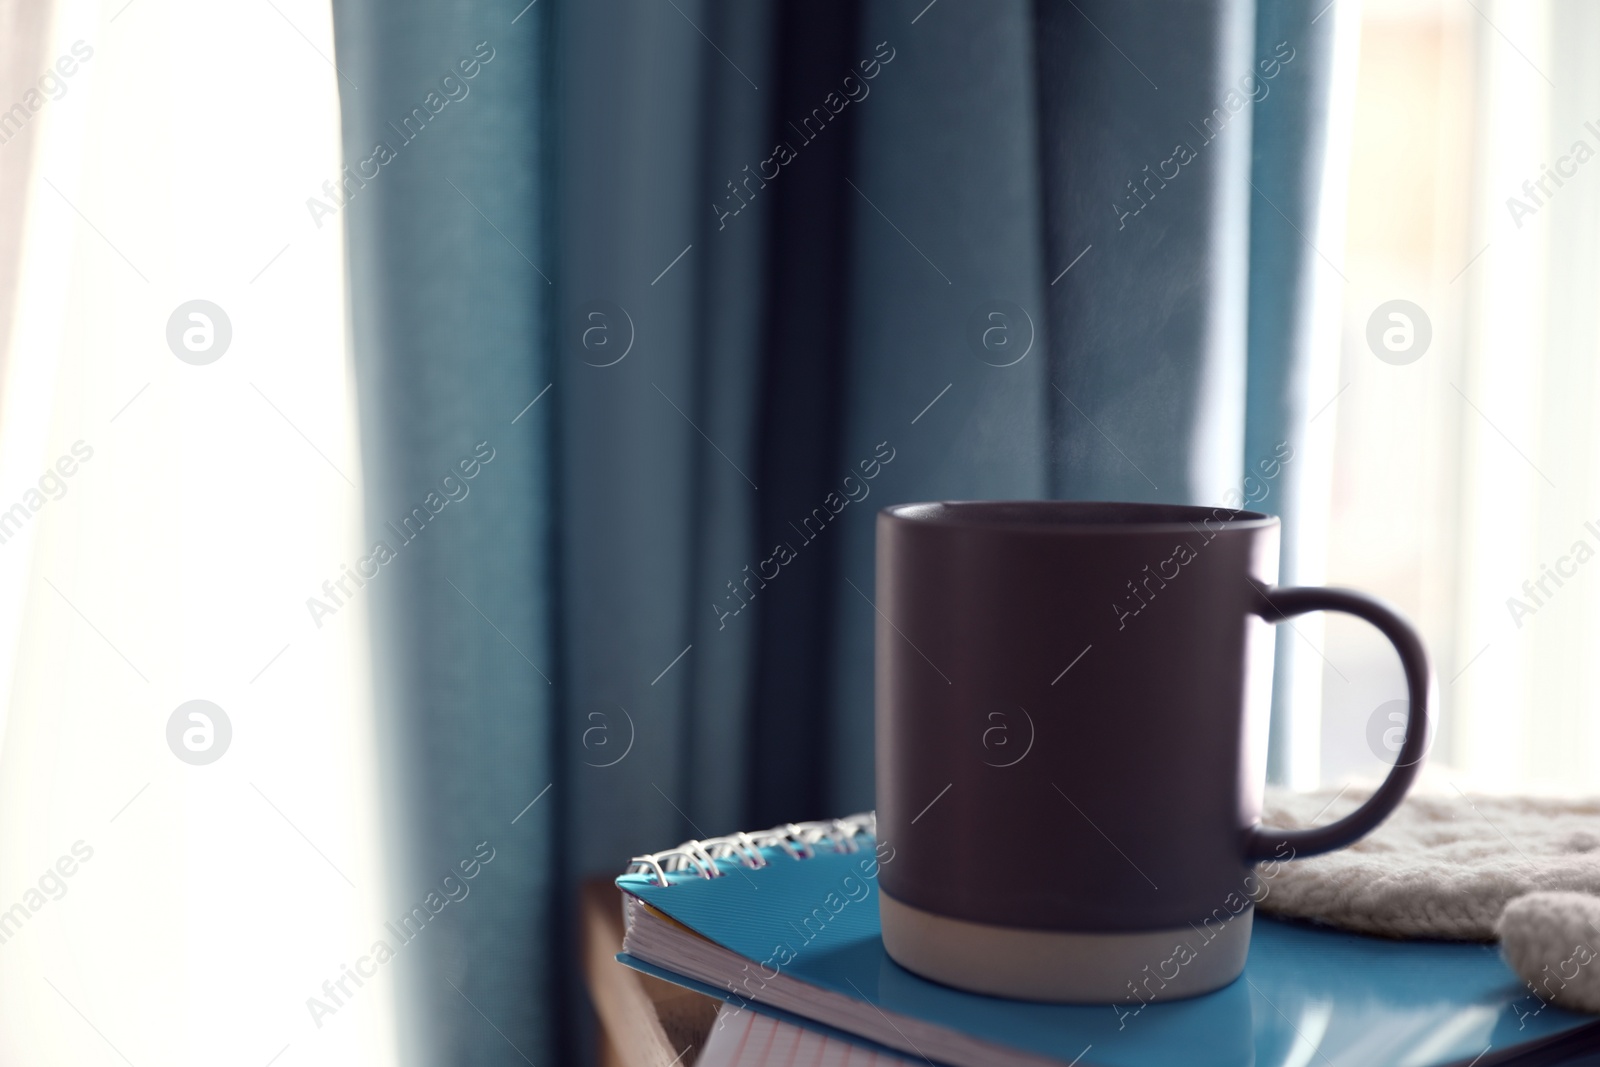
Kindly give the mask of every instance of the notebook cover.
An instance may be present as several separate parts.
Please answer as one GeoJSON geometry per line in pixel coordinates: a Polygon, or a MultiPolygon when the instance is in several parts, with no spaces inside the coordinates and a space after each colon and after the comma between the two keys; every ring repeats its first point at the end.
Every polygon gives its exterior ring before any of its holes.
{"type": "Polygon", "coordinates": [[[1196,1067],[1291,1063],[1412,1067],[1498,1062],[1514,1049],[1589,1025],[1596,1020],[1542,1002],[1508,969],[1492,945],[1373,938],[1257,915],[1245,974],[1221,991],[1189,1000],[1144,1005],[1131,996],[1121,1005],[1044,1005],[967,993],[919,978],[888,959],[880,938],[875,861],[869,837],[859,853],[819,850],[809,859],[793,859],[777,849],[764,850],[770,862],[757,870],[722,860],[723,877],[708,880],[691,871],[671,875],[665,887],[646,874],[623,874],[616,885],[752,963],[729,978],[722,996],[759,998],[763,978],[775,970],[825,989],[870,1002],[884,1011],[958,1029],[986,1041],[1084,1065],[1131,1067],[1180,1062],[1196,1067]]]}

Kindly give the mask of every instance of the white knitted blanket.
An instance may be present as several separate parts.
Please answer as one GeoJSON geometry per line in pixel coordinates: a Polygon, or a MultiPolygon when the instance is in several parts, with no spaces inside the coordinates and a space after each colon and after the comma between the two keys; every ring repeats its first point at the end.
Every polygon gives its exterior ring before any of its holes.
{"type": "MultiPolygon", "coordinates": [[[[1267,890],[1257,906],[1265,912],[1318,921],[1364,933],[1389,936],[1501,942],[1506,959],[1540,996],[1579,1010],[1600,1012],[1600,966],[1585,965],[1600,955],[1600,799],[1569,800],[1451,795],[1411,795],[1379,829],[1350,847],[1325,855],[1259,868],[1267,890]]],[[[1292,830],[1328,822],[1352,810],[1370,791],[1351,787],[1345,791],[1299,794],[1269,790],[1263,823],[1292,830]]]]}

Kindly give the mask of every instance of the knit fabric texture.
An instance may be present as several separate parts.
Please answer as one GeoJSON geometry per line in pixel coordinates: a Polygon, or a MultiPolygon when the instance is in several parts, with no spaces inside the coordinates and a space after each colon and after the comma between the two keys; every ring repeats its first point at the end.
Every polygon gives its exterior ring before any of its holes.
{"type": "MultiPolygon", "coordinates": [[[[1454,795],[1412,795],[1378,829],[1353,845],[1325,855],[1259,866],[1258,908],[1263,912],[1325,923],[1361,933],[1401,938],[1501,941],[1504,958],[1540,997],[1577,1010],[1600,1012],[1600,945],[1600,799],[1559,799],[1454,795]]],[[[1269,789],[1264,809],[1263,824],[1292,830],[1324,824],[1349,812],[1370,793],[1365,789],[1299,794],[1269,789]]]]}
{"type": "Polygon", "coordinates": [[[1498,923],[1503,956],[1537,996],[1574,1010],[1600,1014],[1600,966],[1591,966],[1600,954],[1600,898],[1578,892],[1535,892],[1509,902],[1498,923]]]}

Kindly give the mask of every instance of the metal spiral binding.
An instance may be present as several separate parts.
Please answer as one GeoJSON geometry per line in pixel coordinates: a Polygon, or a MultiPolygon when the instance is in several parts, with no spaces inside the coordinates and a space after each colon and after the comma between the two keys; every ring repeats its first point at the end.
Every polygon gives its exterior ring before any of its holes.
{"type": "Polygon", "coordinates": [[[805,859],[815,854],[819,845],[830,844],[836,852],[854,852],[860,849],[857,838],[864,835],[876,837],[875,812],[864,812],[833,820],[792,823],[753,833],[740,832],[726,836],[687,841],[671,849],[632,858],[625,872],[651,874],[660,886],[670,885],[666,875],[693,869],[702,879],[724,877],[728,872],[717,865],[719,861],[731,859],[754,870],[768,865],[761,849],[779,847],[793,859],[805,859]]]}

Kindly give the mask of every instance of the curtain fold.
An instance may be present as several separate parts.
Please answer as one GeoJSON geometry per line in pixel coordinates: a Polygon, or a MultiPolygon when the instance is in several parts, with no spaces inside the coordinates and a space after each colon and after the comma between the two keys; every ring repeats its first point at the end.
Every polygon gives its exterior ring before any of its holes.
{"type": "Polygon", "coordinates": [[[606,0],[562,8],[560,37],[562,114],[559,299],[563,311],[555,404],[560,416],[563,666],[568,678],[561,714],[564,771],[576,814],[572,859],[580,870],[600,871],[637,840],[683,837],[691,750],[692,619],[689,610],[702,482],[697,424],[704,420],[698,308],[708,255],[701,231],[702,147],[714,128],[703,111],[709,68],[699,56],[704,44],[693,23],[706,21],[702,4],[606,0]],[[615,763],[631,737],[634,751],[615,763]]]}
{"type": "Polygon", "coordinates": [[[557,689],[553,434],[559,395],[542,392],[552,380],[552,245],[545,222],[553,168],[548,149],[548,4],[530,8],[519,18],[485,5],[386,4],[357,0],[335,6],[346,159],[341,211],[349,242],[352,329],[366,477],[366,525],[376,572],[365,576],[374,631],[374,686],[392,862],[390,914],[399,922],[464,863],[480,864],[464,898],[447,904],[397,955],[394,968],[401,999],[402,1053],[410,1063],[504,1063],[508,1042],[538,1062],[550,1062],[563,1019],[557,914],[561,890],[557,821],[563,785],[542,792],[566,771],[555,745],[557,689]]]}
{"type": "Polygon", "coordinates": [[[685,837],[842,813],[872,804],[873,517],[881,505],[925,498],[1107,498],[1224,504],[1257,456],[1304,420],[1309,253],[1270,226],[1251,181],[1296,220],[1316,207],[1329,43],[1306,2],[1112,0],[984,6],[887,0],[749,5],[727,0],[547,0],[516,15],[475,2],[444,10],[363,0],[340,5],[339,45],[350,159],[361,159],[458,53],[487,38],[497,49],[465,100],[453,103],[346,208],[373,524],[398,516],[461,451],[491,437],[497,457],[386,579],[377,665],[395,763],[397,833],[417,869],[446,858],[470,825],[505,834],[505,893],[459,912],[459,995],[427,974],[415,980],[441,1061],[486,1062],[505,1049],[464,1002],[466,996],[536,1063],[564,1041],[553,984],[566,970],[562,887],[685,837]],[[511,827],[506,821],[549,782],[552,792],[511,827]],[[1279,37],[1295,37],[1293,61],[1273,57],[1279,37]]]}
{"type": "Polygon", "coordinates": [[[1084,5],[1036,5],[1046,257],[1052,271],[1073,268],[1049,288],[1053,367],[1053,494],[1065,497],[1215,503],[1238,481],[1243,446],[1248,215],[1251,112],[1236,83],[1254,66],[1253,5],[1246,0],[1203,0],[1175,5],[1161,0],[1102,0],[1084,5]]]}
{"type": "MultiPolygon", "coordinates": [[[[1299,4],[1261,4],[1256,17],[1257,53],[1276,62],[1277,75],[1266,83],[1269,92],[1256,105],[1251,171],[1248,373],[1244,450],[1245,473],[1257,481],[1239,490],[1253,496],[1258,483],[1267,491],[1258,506],[1281,516],[1285,524],[1280,572],[1281,584],[1312,583],[1321,580],[1320,539],[1310,543],[1298,533],[1308,524],[1319,526],[1328,506],[1307,496],[1327,489],[1307,469],[1315,450],[1311,388],[1316,378],[1311,357],[1315,345],[1337,343],[1337,328],[1318,321],[1318,289],[1341,287],[1342,229],[1321,226],[1332,89],[1335,81],[1337,14],[1299,4]],[[1280,455],[1283,443],[1299,454],[1267,488],[1258,465],[1280,455]]],[[[1279,782],[1292,779],[1293,748],[1319,749],[1316,740],[1295,736],[1319,723],[1321,661],[1290,633],[1280,633],[1276,654],[1269,778],[1279,782]]],[[[1331,383],[1317,404],[1336,395],[1331,383]]]]}
{"type": "Polygon", "coordinates": [[[841,456],[839,433],[845,396],[847,318],[852,280],[849,247],[852,191],[840,177],[849,175],[862,111],[877,81],[859,70],[860,5],[785,3],[779,6],[777,77],[769,127],[771,167],[772,212],[766,288],[765,379],[759,401],[763,430],[761,466],[764,487],[758,507],[757,577],[770,576],[766,588],[756,585],[757,677],[753,730],[745,761],[751,820],[770,824],[796,818],[795,811],[825,811],[830,737],[828,621],[838,593],[834,579],[840,547],[833,522],[847,505],[839,483],[841,456]],[[858,88],[852,94],[844,78],[853,77],[858,88]]]}
{"type": "Polygon", "coordinates": [[[836,603],[830,620],[833,681],[826,703],[831,724],[828,811],[860,810],[872,806],[874,577],[874,512],[886,504],[925,499],[1045,497],[1049,482],[1049,324],[1046,316],[1032,26],[1026,6],[939,5],[911,25],[916,7],[882,2],[868,5],[860,52],[869,56],[883,42],[893,54],[862,108],[851,208],[853,289],[847,342],[843,444],[834,480],[891,455],[875,479],[861,482],[871,495],[841,514],[841,528],[827,533],[840,547],[840,563],[830,579],[836,603]]]}
{"type": "MultiPolygon", "coordinates": [[[[700,188],[723,194],[719,210],[699,207],[698,220],[706,255],[697,303],[699,346],[696,423],[705,430],[697,454],[694,513],[700,518],[691,585],[725,594],[726,582],[739,582],[756,566],[757,492],[742,476],[745,472],[758,481],[760,420],[752,400],[762,387],[761,363],[750,355],[762,346],[768,203],[759,179],[746,185],[766,153],[767,103],[745,78],[762,85],[771,77],[774,15],[765,5],[720,3],[708,9],[707,32],[732,56],[739,55],[738,69],[712,55],[703,85],[703,106],[711,121],[704,135],[700,188]],[[706,445],[714,440],[726,455],[706,445]],[[729,201],[729,182],[738,188],[729,201]]],[[[714,610],[704,595],[681,604],[697,654],[686,660],[689,694],[688,754],[684,767],[686,810],[706,825],[731,825],[747,813],[746,778],[739,772],[755,727],[750,718],[758,631],[714,610]]]]}

